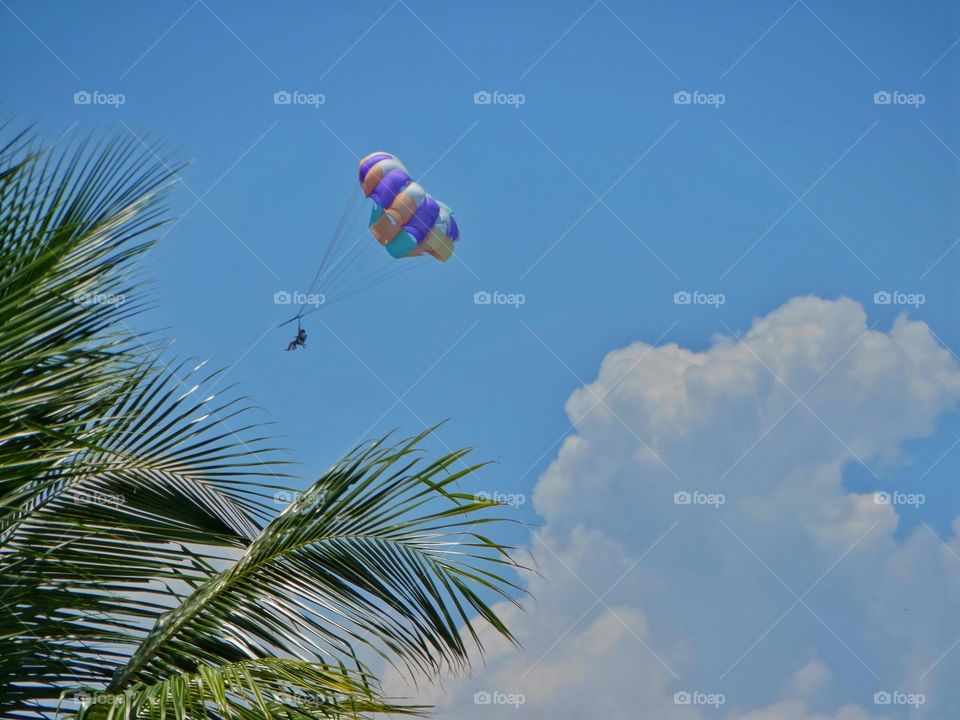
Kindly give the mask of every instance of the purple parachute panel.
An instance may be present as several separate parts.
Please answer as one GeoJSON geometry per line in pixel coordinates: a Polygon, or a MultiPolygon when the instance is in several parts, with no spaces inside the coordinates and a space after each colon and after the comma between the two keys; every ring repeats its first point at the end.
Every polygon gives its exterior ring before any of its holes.
{"type": "Polygon", "coordinates": [[[419,244],[430,231],[436,221],[440,211],[439,203],[432,196],[427,195],[424,200],[408,223],[403,227],[419,244]]]}
{"type": "Polygon", "coordinates": [[[362,160],[359,169],[359,179],[360,183],[363,183],[369,170],[380,161],[395,158],[392,154],[384,152],[378,152],[367,156],[362,160]]]}
{"type": "Polygon", "coordinates": [[[405,171],[398,169],[394,169],[387,173],[384,177],[371,193],[369,198],[385,209],[389,207],[398,193],[410,182],[411,178],[405,171]]]}
{"type": "MultiPolygon", "coordinates": [[[[413,241],[419,245],[429,238],[419,249],[412,247],[410,251],[398,255],[395,248],[390,252],[396,257],[429,253],[439,260],[449,259],[452,248],[450,242],[443,239],[443,235],[454,241],[459,237],[459,228],[448,208],[418,187],[419,193],[405,193],[400,201],[397,196],[413,181],[397,157],[389,152],[375,152],[361,159],[358,166],[359,181],[368,197],[382,209],[393,211],[389,216],[402,225],[408,236],[406,242],[413,241]],[[411,200],[415,203],[419,202],[414,211],[411,200]],[[430,235],[436,225],[437,232],[430,235]]],[[[371,224],[371,229],[379,240],[378,231],[374,231],[371,224]]]]}

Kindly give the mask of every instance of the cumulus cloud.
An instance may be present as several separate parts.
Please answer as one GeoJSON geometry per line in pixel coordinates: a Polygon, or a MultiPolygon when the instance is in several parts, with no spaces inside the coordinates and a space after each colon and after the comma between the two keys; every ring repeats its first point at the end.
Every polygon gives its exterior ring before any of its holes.
{"type": "Polygon", "coordinates": [[[525,646],[520,654],[493,640],[485,665],[471,680],[449,680],[435,695],[440,717],[550,717],[564,719],[601,717],[734,718],[745,720],[856,720],[885,717],[956,717],[960,694],[951,680],[960,668],[960,651],[949,652],[960,634],[960,545],[955,530],[945,543],[921,523],[904,539],[894,538],[902,514],[916,509],[877,501],[874,491],[890,490],[889,468],[905,461],[903,443],[935,432],[937,421],[960,402],[960,368],[923,323],[901,317],[887,330],[871,327],[863,308],[855,301],[797,297],[757,321],[741,336],[726,327],[704,352],[639,342],[607,354],[594,381],[572,393],[565,407],[574,429],[535,486],[534,503],[544,522],[530,543],[542,573],[528,582],[536,603],[524,614],[502,608],[525,646]],[[844,478],[854,468],[874,485],[870,492],[851,492],[844,478]],[[523,703],[474,702],[476,691],[523,697],[523,703]]]}
{"type": "Polygon", "coordinates": [[[797,670],[791,677],[788,685],[785,690],[790,697],[811,698],[824,691],[830,682],[832,676],[829,669],[822,661],[813,660],[797,670]]]}

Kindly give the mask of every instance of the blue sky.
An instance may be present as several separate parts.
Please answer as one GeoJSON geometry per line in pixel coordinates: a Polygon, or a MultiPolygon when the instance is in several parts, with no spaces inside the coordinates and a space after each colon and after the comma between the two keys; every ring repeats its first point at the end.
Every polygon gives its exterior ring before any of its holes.
{"type": "MultiPolygon", "coordinates": [[[[571,426],[563,405],[574,390],[596,379],[604,356],[635,341],[706,350],[716,335],[743,335],[754,321],[796,296],[848,297],[864,305],[870,325],[886,333],[900,311],[925,322],[945,347],[960,349],[956,304],[958,248],[960,9],[950,2],[595,2],[462,3],[429,1],[284,3],[265,12],[254,2],[80,3],[5,1],[1,14],[7,111],[36,124],[47,139],[91,129],[154,138],[190,164],[170,199],[177,222],[150,261],[159,307],[141,321],[142,328],[166,327],[178,354],[208,358],[261,404],[311,477],[353,443],[397,427],[409,433],[448,417],[432,448],[474,446],[479,458],[498,460],[476,488],[521,493],[528,498],[571,426]],[[270,328],[291,314],[271,300],[278,290],[305,290],[335,221],[354,188],[356,158],[378,149],[395,152],[430,192],[455,208],[462,235],[454,262],[429,265],[308,317],[309,350],[282,353],[290,332],[270,328]],[[475,291],[523,293],[522,307],[474,305],[475,291]],[[77,91],[124,94],[121,107],[73,104],[77,91]],[[274,92],[322,93],[319,107],[273,104],[274,92]],[[919,307],[877,305],[873,295],[885,291],[924,295],[919,307]],[[722,306],[674,304],[679,291],[723,294],[722,306]],[[473,103],[478,91],[523,94],[522,106],[473,103]],[[722,96],[720,104],[676,104],[677,92],[722,96]],[[878,91],[922,98],[913,104],[876,104],[878,91]]],[[[843,480],[856,493],[891,486],[927,495],[924,507],[900,517],[899,538],[926,522],[945,537],[958,510],[954,471],[960,420],[947,412],[929,437],[904,440],[906,463],[850,462],[843,480]]],[[[516,514],[536,524],[540,519],[529,501],[516,514]]]]}

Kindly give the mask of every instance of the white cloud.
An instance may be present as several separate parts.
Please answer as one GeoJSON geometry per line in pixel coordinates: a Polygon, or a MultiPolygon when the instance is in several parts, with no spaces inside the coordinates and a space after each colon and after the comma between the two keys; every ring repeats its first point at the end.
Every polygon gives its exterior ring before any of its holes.
{"type": "Polygon", "coordinates": [[[831,682],[831,673],[826,664],[819,660],[813,660],[798,669],[791,677],[785,691],[788,696],[802,698],[811,698],[824,691],[831,682]]]}
{"type": "Polygon", "coordinates": [[[894,539],[900,514],[914,510],[875,502],[873,493],[854,494],[844,486],[844,473],[857,466],[880,489],[890,489],[885,470],[901,461],[904,441],[933,433],[938,419],[960,402],[960,367],[923,324],[900,317],[887,332],[868,327],[865,311],[856,301],[797,297],[754,323],[740,340],[727,331],[704,352],[638,343],[608,354],[595,381],[571,394],[565,408],[576,428],[537,483],[533,502],[545,521],[532,543],[542,574],[528,583],[536,602],[525,615],[504,609],[526,648],[521,654],[494,643],[485,666],[470,680],[452,680],[436,696],[440,717],[584,717],[741,718],[745,720],[858,720],[871,717],[907,717],[911,708],[873,705],[876,690],[924,693],[930,717],[955,716],[960,695],[951,679],[960,668],[960,651],[938,659],[960,635],[960,544],[954,534],[946,547],[922,524],[904,540],[894,539]],[[526,695],[520,708],[472,704],[472,693],[482,688],[526,695]],[[678,690],[725,695],[721,708],[674,704],[678,690]],[[724,499],[723,504],[674,504],[677,491],[724,499]]]}
{"type": "Polygon", "coordinates": [[[834,714],[810,713],[803,702],[794,700],[777,703],[776,704],[738,716],[737,720],[870,720],[870,715],[861,708],[853,706],[845,706],[834,714]]]}

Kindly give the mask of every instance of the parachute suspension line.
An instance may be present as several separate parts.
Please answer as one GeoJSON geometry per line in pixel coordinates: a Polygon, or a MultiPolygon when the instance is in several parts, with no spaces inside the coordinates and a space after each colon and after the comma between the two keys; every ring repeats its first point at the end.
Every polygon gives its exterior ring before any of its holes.
{"type": "MultiPolygon", "coordinates": [[[[366,280],[362,279],[355,284],[346,288],[324,304],[324,307],[345,300],[350,297],[383,284],[398,276],[429,265],[426,259],[410,259],[399,267],[391,267],[381,268],[368,276],[366,280]]],[[[314,308],[304,313],[305,317],[321,308],[314,308]]]]}
{"type": "Polygon", "coordinates": [[[359,186],[354,188],[354,192],[352,193],[346,209],[339,219],[334,239],[328,246],[323,258],[317,274],[314,279],[314,287],[319,279],[328,271],[330,260],[335,257],[340,248],[348,226],[348,222],[353,218],[354,212],[358,208],[357,201],[361,193],[359,186]]]}
{"type": "Polygon", "coordinates": [[[409,258],[404,260],[391,262],[375,270],[363,278],[354,286],[346,288],[351,295],[356,289],[360,288],[364,289],[377,286],[397,276],[405,273],[417,268],[427,266],[426,258],[409,258]]]}
{"type": "Polygon", "coordinates": [[[324,283],[327,296],[334,296],[342,285],[342,278],[349,276],[348,270],[355,265],[358,259],[368,259],[373,254],[366,229],[343,254],[335,260],[328,269],[329,275],[324,283]],[[352,251],[360,245],[356,253],[352,251]]]}
{"type": "MultiPolygon", "coordinates": [[[[334,230],[330,240],[327,244],[319,266],[307,291],[308,295],[313,293],[317,289],[317,285],[320,280],[335,249],[339,242],[348,219],[352,213],[359,195],[359,186],[355,186],[334,230]]],[[[298,311],[297,317],[302,317],[303,311],[307,303],[302,303],[298,311]]]]}
{"type": "Polygon", "coordinates": [[[366,242],[361,250],[352,256],[349,261],[341,266],[341,273],[331,281],[331,297],[336,297],[351,289],[359,283],[363,282],[371,275],[382,269],[384,263],[391,263],[388,255],[379,244],[366,242]]]}
{"type": "Polygon", "coordinates": [[[353,294],[353,290],[361,285],[365,287],[375,285],[378,278],[384,277],[392,271],[401,269],[397,266],[406,264],[391,257],[378,245],[374,243],[368,246],[369,250],[365,251],[356,266],[348,269],[339,282],[334,294],[338,299],[346,294],[353,294]]]}
{"type": "MultiPolygon", "coordinates": [[[[360,185],[355,187],[323,252],[321,260],[307,291],[307,296],[294,317],[281,324],[285,325],[296,321],[298,326],[298,342],[306,338],[302,328],[302,318],[328,305],[384,283],[397,276],[428,264],[427,258],[412,258],[414,237],[406,235],[397,242],[399,253],[391,246],[392,252],[384,252],[383,243],[369,242],[366,231],[351,244],[347,242],[347,233],[352,231],[354,214],[361,188],[374,171],[377,184],[368,196],[377,203],[397,208],[396,222],[403,224],[415,220],[423,225],[426,217],[433,217],[430,228],[419,228],[440,234],[410,233],[426,243],[424,250],[439,260],[446,260],[452,251],[452,244],[460,234],[448,207],[427,194],[424,189],[412,180],[396,156],[383,152],[370,154],[360,161],[360,185]],[[322,303],[308,309],[315,294],[322,292],[322,303]],[[405,261],[396,255],[404,255],[405,261]]],[[[391,237],[405,229],[394,226],[385,235],[371,226],[368,230],[379,240],[391,237]]]]}
{"type": "MultiPolygon", "coordinates": [[[[315,290],[324,273],[328,268],[329,262],[338,246],[350,219],[354,212],[360,192],[359,186],[355,186],[343,210],[336,226],[324,250],[320,265],[315,273],[306,294],[311,295],[315,290]]],[[[278,325],[278,327],[283,327],[295,321],[298,323],[298,331],[301,327],[300,320],[305,314],[304,309],[307,303],[302,303],[299,308],[296,315],[278,325]]]]}
{"type": "Polygon", "coordinates": [[[425,260],[412,260],[398,268],[389,268],[388,272],[377,275],[371,275],[367,282],[361,284],[354,288],[347,290],[344,294],[337,297],[335,301],[343,300],[353,295],[378,286],[384,284],[400,275],[419,269],[430,264],[425,260]]]}
{"type": "MultiPolygon", "coordinates": [[[[360,249],[355,253],[351,253],[338,267],[335,263],[331,270],[335,270],[323,287],[325,298],[324,307],[332,304],[348,294],[352,294],[352,289],[364,281],[364,278],[370,275],[369,265],[378,258],[382,258],[383,248],[375,243],[363,242],[360,249]]],[[[303,315],[309,315],[321,308],[317,307],[307,311],[303,315]]]]}

